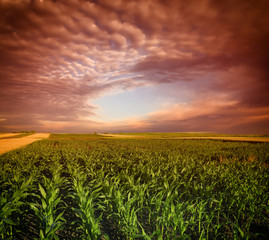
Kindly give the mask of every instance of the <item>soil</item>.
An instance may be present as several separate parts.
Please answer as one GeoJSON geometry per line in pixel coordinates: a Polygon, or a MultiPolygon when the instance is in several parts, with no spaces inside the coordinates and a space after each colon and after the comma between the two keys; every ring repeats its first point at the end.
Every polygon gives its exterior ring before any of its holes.
{"type": "Polygon", "coordinates": [[[19,133],[2,133],[4,134],[0,134],[0,140],[2,138],[11,137],[21,134],[19,133]]]}
{"type": "Polygon", "coordinates": [[[99,135],[107,137],[122,138],[137,138],[156,139],[173,139],[192,140],[200,140],[204,139],[217,140],[227,141],[246,142],[251,142],[255,143],[269,142],[269,138],[257,137],[220,137],[222,136],[216,137],[193,137],[151,137],[135,135],[129,135],[111,134],[99,134],[99,135]]]}
{"type": "MultiPolygon", "coordinates": [[[[36,133],[31,135],[19,138],[1,139],[0,140],[0,154],[2,154],[15,149],[25,146],[36,141],[44,139],[49,137],[50,134],[48,133],[36,133]]],[[[7,136],[7,134],[4,134],[0,136],[6,135],[3,137],[8,137],[13,135],[11,135],[7,136]]]]}

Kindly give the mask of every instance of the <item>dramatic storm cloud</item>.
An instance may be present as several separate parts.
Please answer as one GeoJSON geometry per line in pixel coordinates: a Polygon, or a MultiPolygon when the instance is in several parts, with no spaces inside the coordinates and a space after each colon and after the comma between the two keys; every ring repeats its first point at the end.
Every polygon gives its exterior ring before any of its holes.
{"type": "Polygon", "coordinates": [[[58,132],[126,131],[208,131],[234,133],[269,133],[269,44],[269,18],[267,12],[269,5],[267,0],[248,1],[244,0],[193,0],[189,1],[173,0],[168,1],[154,0],[0,0],[0,131],[30,130],[58,132]]]}

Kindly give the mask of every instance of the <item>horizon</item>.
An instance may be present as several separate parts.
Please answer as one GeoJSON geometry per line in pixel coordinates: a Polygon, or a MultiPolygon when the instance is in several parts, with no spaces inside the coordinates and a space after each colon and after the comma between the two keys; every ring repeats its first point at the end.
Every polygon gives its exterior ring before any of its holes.
{"type": "Polygon", "coordinates": [[[269,134],[269,76],[268,59],[269,19],[267,11],[269,2],[265,1],[252,2],[240,0],[235,3],[231,0],[215,1],[211,0],[191,1],[172,0],[168,2],[157,0],[132,0],[126,1],[90,0],[0,0],[0,132],[31,131],[57,133],[81,133],[104,132],[114,133],[157,132],[207,132],[223,134],[264,135],[269,134]]]}
{"type": "Polygon", "coordinates": [[[129,134],[134,135],[138,134],[139,135],[151,134],[155,135],[162,134],[177,134],[181,135],[183,134],[188,135],[192,134],[197,136],[198,137],[202,134],[206,136],[215,135],[221,137],[222,135],[226,136],[230,136],[241,137],[239,136],[246,137],[252,137],[250,136],[257,137],[269,137],[269,134],[264,133],[258,134],[237,134],[231,133],[211,132],[124,132],[120,131],[116,132],[104,132],[106,131],[98,132],[48,132],[41,132],[32,130],[30,131],[24,130],[26,131],[20,130],[22,131],[4,132],[0,132],[0,134],[11,134],[9,133],[16,134],[29,134],[44,133],[60,135],[87,135],[107,135],[105,134],[112,135],[127,135],[129,134]]]}

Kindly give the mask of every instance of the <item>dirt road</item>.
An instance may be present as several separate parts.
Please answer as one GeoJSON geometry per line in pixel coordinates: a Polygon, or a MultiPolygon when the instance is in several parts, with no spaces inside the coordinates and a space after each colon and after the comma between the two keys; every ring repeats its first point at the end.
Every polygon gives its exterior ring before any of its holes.
{"type": "Polygon", "coordinates": [[[176,139],[202,139],[219,140],[228,141],[245,142],[269,142],[269,140],[268,138],[256,137],[181,137],[176,139]]]}
{"type": "Polygon", "coordinates": [[[106,137],[110,137],[121,138],[149,138],[147,137],[136,135],[128,135],[114,134],[98,134],[98,135],[106,137]]]}
{"type": "Polygon", "coordinates": [[[5,134],[0,134],[0,140],[1,138],[12,137],[20,134],[18,133],[3,133],[5,134]]]}
{"type": "MultiPolygon", "coordinates": [[[[22,147],[36,141],[44,139],[49,137],[50,134],[48,133],[35,133],[35,134],[24,137],[18,138],[4,139],[0,139],[0,155],[6,152],[22,147]]],[[[7,137],[6,135],[5,137],[7,137]]]]}
{"type": "Polygon", "coordinates": [[[107,137],[122,138],[136,138],[155,139],[172,139],[191,140],[200,140],[204,139],[215,140],[232,141],[241,142],[269,142],[269,138],[259,137],[221,137],[223,136],[215,137],[192,137],[157,137],[151,136],[151,137],[140,135],[129,135],[111,134],[99,134],[99,135],[107,137]]]}

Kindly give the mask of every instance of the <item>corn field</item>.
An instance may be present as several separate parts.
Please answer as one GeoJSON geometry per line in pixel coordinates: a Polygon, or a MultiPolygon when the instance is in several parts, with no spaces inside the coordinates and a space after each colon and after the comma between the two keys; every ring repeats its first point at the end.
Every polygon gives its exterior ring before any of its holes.
{"type": "Polygon", "coordinates": [[[95,135],[51,135],[50,139],[36,142],[24,148],[0,155],[0,239],[85,239],[89,240],[106,239],[154,239],[158,240],[167,239],[268,239],[269,221],[269,143],[250,143],[201,140],[137,139],[116,139],[102,138],[95,135]]]}

